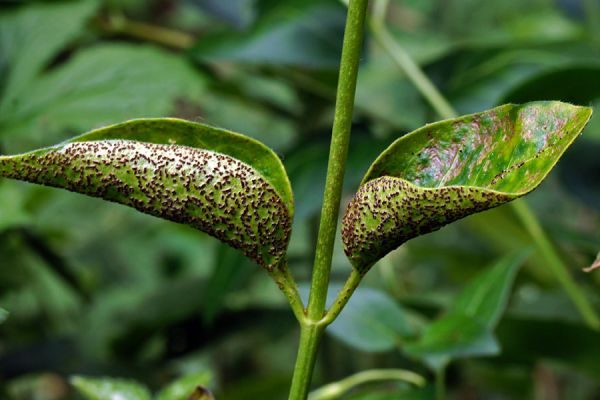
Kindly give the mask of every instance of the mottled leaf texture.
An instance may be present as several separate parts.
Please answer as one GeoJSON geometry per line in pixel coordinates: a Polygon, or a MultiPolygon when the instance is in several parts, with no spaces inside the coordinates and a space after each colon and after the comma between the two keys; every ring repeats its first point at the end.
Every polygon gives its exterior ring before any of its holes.
{"type": "Polygon", "coordinates": [[[386,149],[370,167],[358,191],[347,207],[343,220],[343,233],[344,250],[355,268],[363,272],[367,270],[378,260],[411,238],[434,231],[447,224],[474,213],[495,207],[524,195],[536,188],[588,122],[592,112],[589,107],[581,107],[559,102],[534,102],[521,105],[508,104],[483,112],[427,125],[399,139],[386,149]]]}
{"type": "Polygon", "coordinates": [[[272,269],[284,255],[288,244],[293,214],[293,202],[290,184],[280,161],[272,151],[257,141],[235,133],[187,121],[167,118],[134,120],[93,131],[59,145],[19,155],[0,157],[0,176],[58,187],[130,206],[142,212],[195,227],[237,248],[266,269],[272,269]]]}

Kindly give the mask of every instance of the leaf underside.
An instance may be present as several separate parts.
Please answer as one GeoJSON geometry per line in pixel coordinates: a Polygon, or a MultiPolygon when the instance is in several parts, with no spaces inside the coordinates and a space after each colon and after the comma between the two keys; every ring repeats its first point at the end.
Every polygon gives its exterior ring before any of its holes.
{"type": "Polygon", "coordinates": [[[483,112],[427,125],[397,140],[373,163],[363,180],[362,185],[348,206],[343,219],[342,233],[345,251],[355,268],[365,272],[378,260],[411,238],[434,231],[447,224],[474,213],[500,205],[524,195],[536,188],[585,126],[591,115],[591,109],[558,102],[535,102],[522,105],[505,105],[483,112]]]}
{"type": "Polygon", "coordinates": [[[291,230],[291,205],[285,198],[291,199],[291,192],[286,186],[287,178],[279,161],[270,150],[249,138],[197,124],[172,119],[162,120],[137,120],[91,132],[67,143],[21,155],[0,158],[0,175],[11,178],[62,188],[130,206],[142,212],[197,228],[233,246],[265,268],[272,269],[285,254],[291,230]],[[239,158],[254,162],[252,167],[239,158]]]}

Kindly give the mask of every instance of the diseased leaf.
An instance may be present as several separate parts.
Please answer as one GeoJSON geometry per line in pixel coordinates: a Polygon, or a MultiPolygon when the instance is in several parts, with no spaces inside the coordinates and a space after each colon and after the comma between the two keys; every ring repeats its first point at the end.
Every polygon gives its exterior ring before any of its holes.
{"type": "Polygon", "coordinates": [[[421,358],[433,369],[438,369],[454,358],[497,354],[500,349],[493,333],[502,313],[504,312],[517,271],[524,262],[528,252],[522,252],[504,257],[491,268],[482,273],[468,284],[457,297],[444,316],[428,326],[423,335],[418,341],[405,345],[405,351],[414,356],[421,358]]]}
{"type": "Polygon", "coordinates": [[[345,252],[357,270],[366,271],[378,260],[409,239],[434,231],[447,224],[474,213],[500,205],[529,193],[539,185],[568,147],[584,128],[592,113],[592,109],[559,102],[535,102],[522,105],[505,105],[483,112],[427,125],[399,139],[386,149],[371,166],[363,180],[362,185],[348,206],[344,215],[342,233],[345,252]]]}
{"type": "Polygon", "coordinates": [[[150,393],[147,388],[136,382],[122,379],[106,378],[89,378],[80,376],[76,376],[71,379],[71,383],[87,400],[151,400],[150,393]]]}
{"type": "MultiPolygon", "coordinates": [[[[208,371],[204,371],[198,373],[186,375],[176,380],[168,385],[158,393],[155,400],[187,400],[200,393],[206,396],[208,395],[202,391],[204,390],[208,390],[203,387],[208,385],[213,379],[212,374],[208,371]]],[[[199,397],[199,399],[203,399],[203,397],[199,397]]],[[[205,397],[209,399],[213,397],[205,397]]]]}
{"type": "Polygon", "coordinates": [[[177,119],[141,119],[92,131],[63,144],[19,155],[0,157],[0,175],[11,178],[63,188],[131,206],[145,213],[189,225],[212,235],[236,248],[265,268],[272,269],[284,255],[289,240],[293,210],[293,203],[291,189],[281,162],[273,152],[259,142],[235,133],[177,119]]]}

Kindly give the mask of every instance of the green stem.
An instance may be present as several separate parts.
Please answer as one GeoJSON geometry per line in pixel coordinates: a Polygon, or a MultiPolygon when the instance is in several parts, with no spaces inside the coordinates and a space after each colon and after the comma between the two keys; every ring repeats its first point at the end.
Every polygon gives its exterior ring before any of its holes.
{"type": "Polygon", "coordinates": [[[320,221],[307,316],[300,321],[301,328],[300,343],[289,396],[289,400],[306,400],[315,363],[319,343],[327,323],[323,322],[335,236],[340,205],[351,128],[355,94],[368,0],[351,0],[349,4],[341,58],[331,143],[323,204],[320,221]]]}
{"type": "Polygon", "coordinates": [[[596,0],[584,0],[583,4],[589,29],[593,37],[597,39],[600,32],[600,7],[596,0]]]}
{"type": "Polygon", "coordinates": [[[107,33],[125,35],[133,38],[156,43],[161,45],[179,50],[186,50],[193,46],[196,40],[193,36],[187,33],[145,23],[136,21],[132,21],[121,15],[112,15],[105,19],[98,19],[97,24],[101,29],[107,33]]]}
{"type": "Polygon", "coordinates": [[[332,400],[338,398],[357,386],[370,382],[383,381],[404,381],[420,387],[425,385],[426,381],[423,377],[410,371],[399,369],[374,369],[357,373],[337,382],[326,385],[311,393],[308,400],[332,400]]]}
{"type": "Polygon", "coordinates": [[[289,400],[305,400],[308,395],[320,340],[325,329],[325,325],[321,324],[301,324],[300,338],[298,352],[289,396],[289,400]]]}
{"type": "Polygon", "coordinates": [[[445,376],[445,372],[446,366],[439,367],[435,371],[435,400],[444,400],[446,396],[445,376]]]}
{"type": "Polygon", "coordinates": [[[324,314],[331,264],[333,248],[337,225],[351,127],[357,77],[364,30],[364,23],[368,0],[351,0],[349,4],[340,67],[333,127],[323,204],[320,221],[308,309],[308,318],[317,321],[321,319],[324,314]]]}
{"type": "Polygon", "coordinates": [[[457,113],[448,102],[431,81],[414,61],[410,55],[397,43],[382,23],[373,21],[370,25],[375,40],[388,54],[417,88],[441,117],[445,119],[457,117],[457,113]]]}
{"type": "Polygon", "coordinates": [[[351,274],[338,294],[335,301],[327,312],[322,322],[326,324],[333,322],[345,306],[363,278],[364,274],[359,273],[356,269],[352,269],[351,274]]]}
{"type": "Polygon", "coordinates": [[[582,292],[572,277],[544,231],[537,218],[525,202],[521,200],[512,203],[513,209],[521,221],[528,233],[532,238],[545,261],[567,293],[586,322],[590,327],[597,330],[600,329],[600,320],[595,311],[582,292]]]}
{"type": "MultiPolygon", "coordinates": [[[[540,223],[525,202],[513,202],[512,204],[521,223],[525,226],[535,245],[551,267],[556,277],[562,285],[590,328],[596,329],[600,328],[600,319],[595,311],[580,289],[569,274],[567,265],[560,258],[547,238],[540,223]]],[[[389,33],[382,22],[372,21],[370,25],[375,39],[396,63],[442,118],[453,118],[459,115],[417,64],[413,61],[411,57],[389,33]]]]}
{"type": "Polygon", "coordinates": [[[285,260],[281,265],[268,272],[279,288],[287,298],[289,303],[296,318],[301,323],[306,318],[305,313],[304,306],[301,299],[296,282],[292,276],[287,264],[285,260]]]}

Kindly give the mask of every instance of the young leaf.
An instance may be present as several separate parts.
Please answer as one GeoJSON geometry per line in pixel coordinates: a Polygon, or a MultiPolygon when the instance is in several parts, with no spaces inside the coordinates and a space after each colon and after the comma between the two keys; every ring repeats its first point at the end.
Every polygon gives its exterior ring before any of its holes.
{"type": "Polygon", "coordinates": [[[371,166],[363,180],[362,185],[348,206],[344,216],[342,232],[345,252],[356,269],[366,271],[378,260],[409,239],[434,231],[449,223],[472,214],[500,205],[524,195],[536,188],[585,126],[592,113],[592,109],[559,102],[535,102],[522,105],[505,105],[483,112],[427,125],[399,139],[386,149],[371,166]]]}
{"type": "Polygon", "coordinates": [[[424,359],[426,363],[434,369],[438,369],[446,364],[453,358],[480,355],[490,355],[498,353],[499,346],[494,336],[493,332],[506,306],[511,289],[518,269],[524,262],[528,253],[523,252],[506,256],[490,269],[485,271],[467,285],[458,296],[445,315],[427,327],[423,335],[418,341],[406,345],[405,349],[409,354],[424,359]]]}
{"type": "Polygon", "coordinates": [[[193,394],[202,393],[202,390],[207,390],[202,387],[207,385],[213,380],[212,373],[207,371],[197,373],[183,376],[171,383],[160,391],[156,397],[156,400],[188,400],[193,394]]]}
{"type": "Polygon", "coordinates": [[[106,378],[89,378],[77,376],[71,379],[71,383],[87,400],[112,400],[116,399],[123,400],[150,400],[151,396],[147,388],[136,382],[122,379],[106,378]]]}
{"type": "Polygon", "coordinates": [[[235,133],[177,119],[140,119],[92,131],[63,144],[15,156],[0,156],[0,176],[8,177],[62,188],[134,207],[140,211],[169,220],[186,224],[208,233],[236,248],[265,268],[272,269],[284,255],[289,240],[293,210],[292,192],[281,162],[272,151],[257,141],[235,133]]]}

